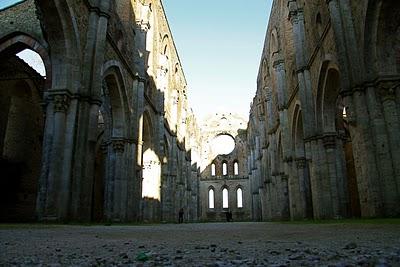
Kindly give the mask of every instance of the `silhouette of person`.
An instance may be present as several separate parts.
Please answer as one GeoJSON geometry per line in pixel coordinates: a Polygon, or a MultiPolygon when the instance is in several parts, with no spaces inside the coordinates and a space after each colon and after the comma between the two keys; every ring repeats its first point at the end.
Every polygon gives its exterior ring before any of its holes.
{"type": "Polygon", "coordinates": [[[183,223],[183,220],[184,212],[183,208],[180,208],[179,213],[179,219],[178,223],[183,223]]]}
{"type": "Polygon", "coordinates": [[[226,221],[229,222],[232,220],[232,212],[229,210],[225,213],[226,217],[226,221]]]}

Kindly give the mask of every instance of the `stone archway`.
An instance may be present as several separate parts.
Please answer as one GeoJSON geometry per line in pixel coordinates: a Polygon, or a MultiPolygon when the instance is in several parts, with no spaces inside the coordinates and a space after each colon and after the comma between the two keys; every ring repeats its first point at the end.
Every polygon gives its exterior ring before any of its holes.
{"type": "MultiPolygon", "coordinates": [[[[353,151],[351,144],[351,135],[344,136],[343,128],[344,116],[346,116],[344,109],[343,102],[340,96],[341,87],[340,80],[340,73],[336,65],[329,61],[324,62],[320,73],[319,88],[316,105],[317,119],[317,128],[321,137],[320,148],[322,153],[319,156],[320,166],[314,166],[318,175],[325,178],[317,181],[317,177],[312,180],[313,184],[313,196],[315,191],[316,195],[315,200],[319,199],[318,210],[319,217],[347,217],[351,215],[350,208],[352,205],[356,208],[356,203],[352,204],[350,202],[351,197],[356,202],[358,198],[357,180],[355,171],[347,168],[354,166],[353,151]],[[324,187],[329,189],[329,191],[323,190],[324,187]]],[[[354,216],[358,211],[354,211],[354,216]]]]}
{"type": "Polygon", "coordinates": [[[153,125],[149,112],[145,112],[143,116],[143,149],[142,160],[143,164],[142,181],[142,202],[141,209],[143,221],[159,221],[161,218],[161,208],[160,204],[161,198],[161,163],[154,140],[153,125]]]}
{"type": "Polygon", "coordinates": [[[104,211],[104,219],[114,221],[125,221],[132,211],[128,210],[129,193],[130,187],[129,174],[124,171],[126,167],[125,165],[126,151],[129,145],[127,142],[127,127],[129,123],[127,112],[127,106],[125,92],[125,85],[118,67],[112,66],[104,71],[101,96],[103,101],[98,114],[98,136],[96,148],[95,169],[95,175],[92,188],[92,220],[99,220],[101,216],[101,211],[104,211]]]}
{"type": "MultiPolygon", "coordinates": [[[[398,204],[400,200],[400,148],[399,144],[400,122],[400,37],[400,23],[398,19],[400,15],[400,2],[395,0],[381,1],[375,1],[369,0],[367,6],[364,29],[364,61],[369,85],[365,93],[368,106],[368,117],[363,114],[356,114],[363,119],[368,118],[370,123],[368,126],[372,134],[368,136],[359,135],[366,139],[366,147],[361,149],[359,157],[366,163],[365,172],[361,174],[364,178],[360,187],[361,210],[362,216],[396,216],[400,214],[400,209],[398,204]],[[369,191],[368,188],[375,188],[369,191]]],[[[358,148],[358,142],[354,142],[354,147],[358,148]]]]}
{"type": "Polygon", "coordinates": [[[300,218],[300,219],[313,217],[312,196],[311,186],[309,176],[309,169],[305,151],[304,133],[303,124],[303,115],[300,106],[296,104],[296,106],[293,118],[292,129],[292,134],[294,158],[293,170],[294,174],[290,178],[290,195],[291,215],[292,219],[300,218]]]}
{"type": "Polygon", "coordinates": [[[40,75],[26,63],[15,54],[28,47],[29,43],[36,42],[31,38],[20,38],[21,42],[14,42],[12,37],[0,45],[0,168],[2,172],[0,183],[0,221],[31,221],[36,220],[36,209],[39,180],[42,164],[42,145],[44,134],[44,125],[45,115],[42,107],[45,78],[40,75]]]}

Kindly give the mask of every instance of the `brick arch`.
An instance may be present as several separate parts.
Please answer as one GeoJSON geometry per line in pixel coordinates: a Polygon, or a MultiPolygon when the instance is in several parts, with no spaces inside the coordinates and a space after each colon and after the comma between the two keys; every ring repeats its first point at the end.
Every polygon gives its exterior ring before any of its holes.
{"type": "Polygon", "coordinates": [[[292,144],[296,159],[298,157],[305,157],[305,152],[303,136],[303,127],[302,112],[301,107],[299,103],[297,103],[295,107],[293,116],[292,121],[292,144]]]}
{"type": "Polygon", "coordinates": [[[35,0],[36,5],[38,12],[43,34],[49,46],[49,53],[52,64],[51,65],[51,72],[53,77],[57,77],[57,79],[52,79],[51,84],[51,89],[78,91],[81,87],[73,81],[79,80],[80,70],[81,54],[79,41],[80,39],[76,20],[71,8],[67,1],[63,0],[43,1],[35,0]],[[50,16],[42,14],[53,14],[50,16]]]}
{"type": "Polygon", "coordinates": [[[42,59],[45,66],[46,74],[45,86],[45,90],[50,88],[52,80],[52,73],[51,62],[50,57],[48,51],[45,46],[33,37],[25,33],[21,32],[15,32],[3,37],[0,41],[0,56],[4,53],[12,53],[16,54],[26,49],[29,49],[37,53],[42,59]]]}
{"type": "MultiPolygon", "coordinates": [[[[330,60],[325,60],[321,65],[319,74],[318,83],[317,95],[315,99],[315,103],[316,123],[318,131],[322,133],[325,131],[329,131],[329,127],[324,126],[324,114],[325,116],[328,109],[336,109],[336,102],[332,103],[328,98],[338,98],[341,89],[340,82],[340,72],[338,67],[336,63],[330,60]],[[337,84],[331,84],[334,80],[337,84]],[[334,91],[329,89],[336,89],[334,91]],[[335,87],[337,88],[332,88],[332,86],[335,87]],[[334,107],[331,106],[334,105],[334,107]]],[[[336,113],[332,116],[334,117],[330,116],[331,121],[335,119],[336,113]]],[[[330,131],[334,131],[332,126],[330,131]]]]}
{"type": "Polygon", "coordinates": [[[400,13],[400,3],[396,0],[381,1],[375,0],[369,0],[368,3],[364,23],[364,60],[368,76],[373,76],[382,72],[386,74],[398,73],[400,66],[400,38],[397,36],[400,31],[400,24],[397,18],[400,13]]]}
{"type": "Polygon", "coordinates": [[[122,72],[122,68],[119,62],[112,60],[113,61],[108,61],[103,65],[102,72],[103,81],[107,83],[109,92],[110,102],[112,110],[112,132],[113,136],[118,137],[128,137],[129,116],[129,108],[128,99],[126,91],[126,83],[122,72]]]}

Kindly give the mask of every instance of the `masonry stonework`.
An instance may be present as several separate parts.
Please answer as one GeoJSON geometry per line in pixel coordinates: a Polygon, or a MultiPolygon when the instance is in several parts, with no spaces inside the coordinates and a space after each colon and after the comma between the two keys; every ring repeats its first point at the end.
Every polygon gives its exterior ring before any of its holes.
{"type": "Polygon", "coordinates": [[[137,221],[176,221],[179,208],[184,208],[186,221],[198,220],[198,169],[192,156],[198,148],[196,140],[198,134],[196,121],[187,101],[187,84],[168,24],[161,1],[38,1],[28,0],[0,11],[0,52],[2,60],[1,101],[8,105],[2,105],[1,142],[1,157],[2,171],[8,169],[2,190],[10,192],[7,201],[1,203],[1,220],[109,221],[114,222],[137,221]],[[46,77],[41,77],[33,71],[26,72],[26,65],[14,55],[25,49],[30,49],[39,54],[45,65],[46,77]],[[16,89],[32,105],[31,112],[38,118],[36,123],[24,125],[26,109],[17,103],[16,89]],[[25,71],[25,75],[17,78],[24,82],[24,89],[18,84],[7,82],[25,71]],[[24,158],[19,151],[31,151],[24,158]],[[26,166],[19,172],[16,166],[26,166]]]}
{"type": "Polygon", "coordinates": [[[248,121],[231,112],[214,113],[203,122],[198,121],[187,100],[190,91],[161,0],[55,0],[51,1],[25,0],[0,11],[0,173],[0,221],[177,222],[179,210],[183,209],[185,222],[225,220],[227,212],[232,212],[234,220],[290,220],[360,217],[391,217],[400,215],[400,39],[400,5],[398,1],[350,0],[274,0],[259,67],[256,94],[251,105],[248,121]],[[16,55],[26,49],[36,52],[42,59],[46,74],[42,76],[16,55]],[[230,138],[234,145],[233,151],[216,153],[213,142],[222,136],[230,138]]]}
{"type": "Polygon", "coordinates": [[[379,4],[375,1],[308,1],[296,0],[275,0],[273,6],[261,59],[257,83],[257,92],[251,107],[248,131],[248,154],[253,197],[253,218],[260,220],[286,219],[362,217],[387,217],[399,215],[400,192],[398,170],[399,162],[399,87],[400,83],[398,53],[399,42],[396,34],[400,25],[394,16],[399,15],[400,5],[395,1],[386,1],[379,4]]]}

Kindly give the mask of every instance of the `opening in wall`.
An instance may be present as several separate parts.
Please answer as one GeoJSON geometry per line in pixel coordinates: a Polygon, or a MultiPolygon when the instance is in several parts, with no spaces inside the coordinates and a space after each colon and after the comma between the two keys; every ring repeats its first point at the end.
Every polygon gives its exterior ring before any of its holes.
{"type": "Polygon", "coordinates": [[[224,176],[228,174],[227,169],[227,164],[225,161],[222,166],[222,172],[224,176]]]}
{"type": "Polygon", "coordinates": [[[209,189],[208,195],[209,199],[209,209],[214,209],[214,191],[213,189],[209,189]]]}
{"type": "Polygon", "coordinates": [[[237,160],[234,164],[234,174],[235,176],[239,175],[239,166],[237,160]]]}
{"type": "Polygon", "coordinates": [[[229,203],[228,199],[229,201],[228,196],[228,192],[227,188],[224,188],[222,192],[223,196],[223,208],[229,208],[229,204],[227,203],[229,203]]]}
{"type": "Polygon", "coordinates": [[[241,188],[238,188],[237,191],[237,207],[239,208],[243,208],[243,192],[241,188]]]}

